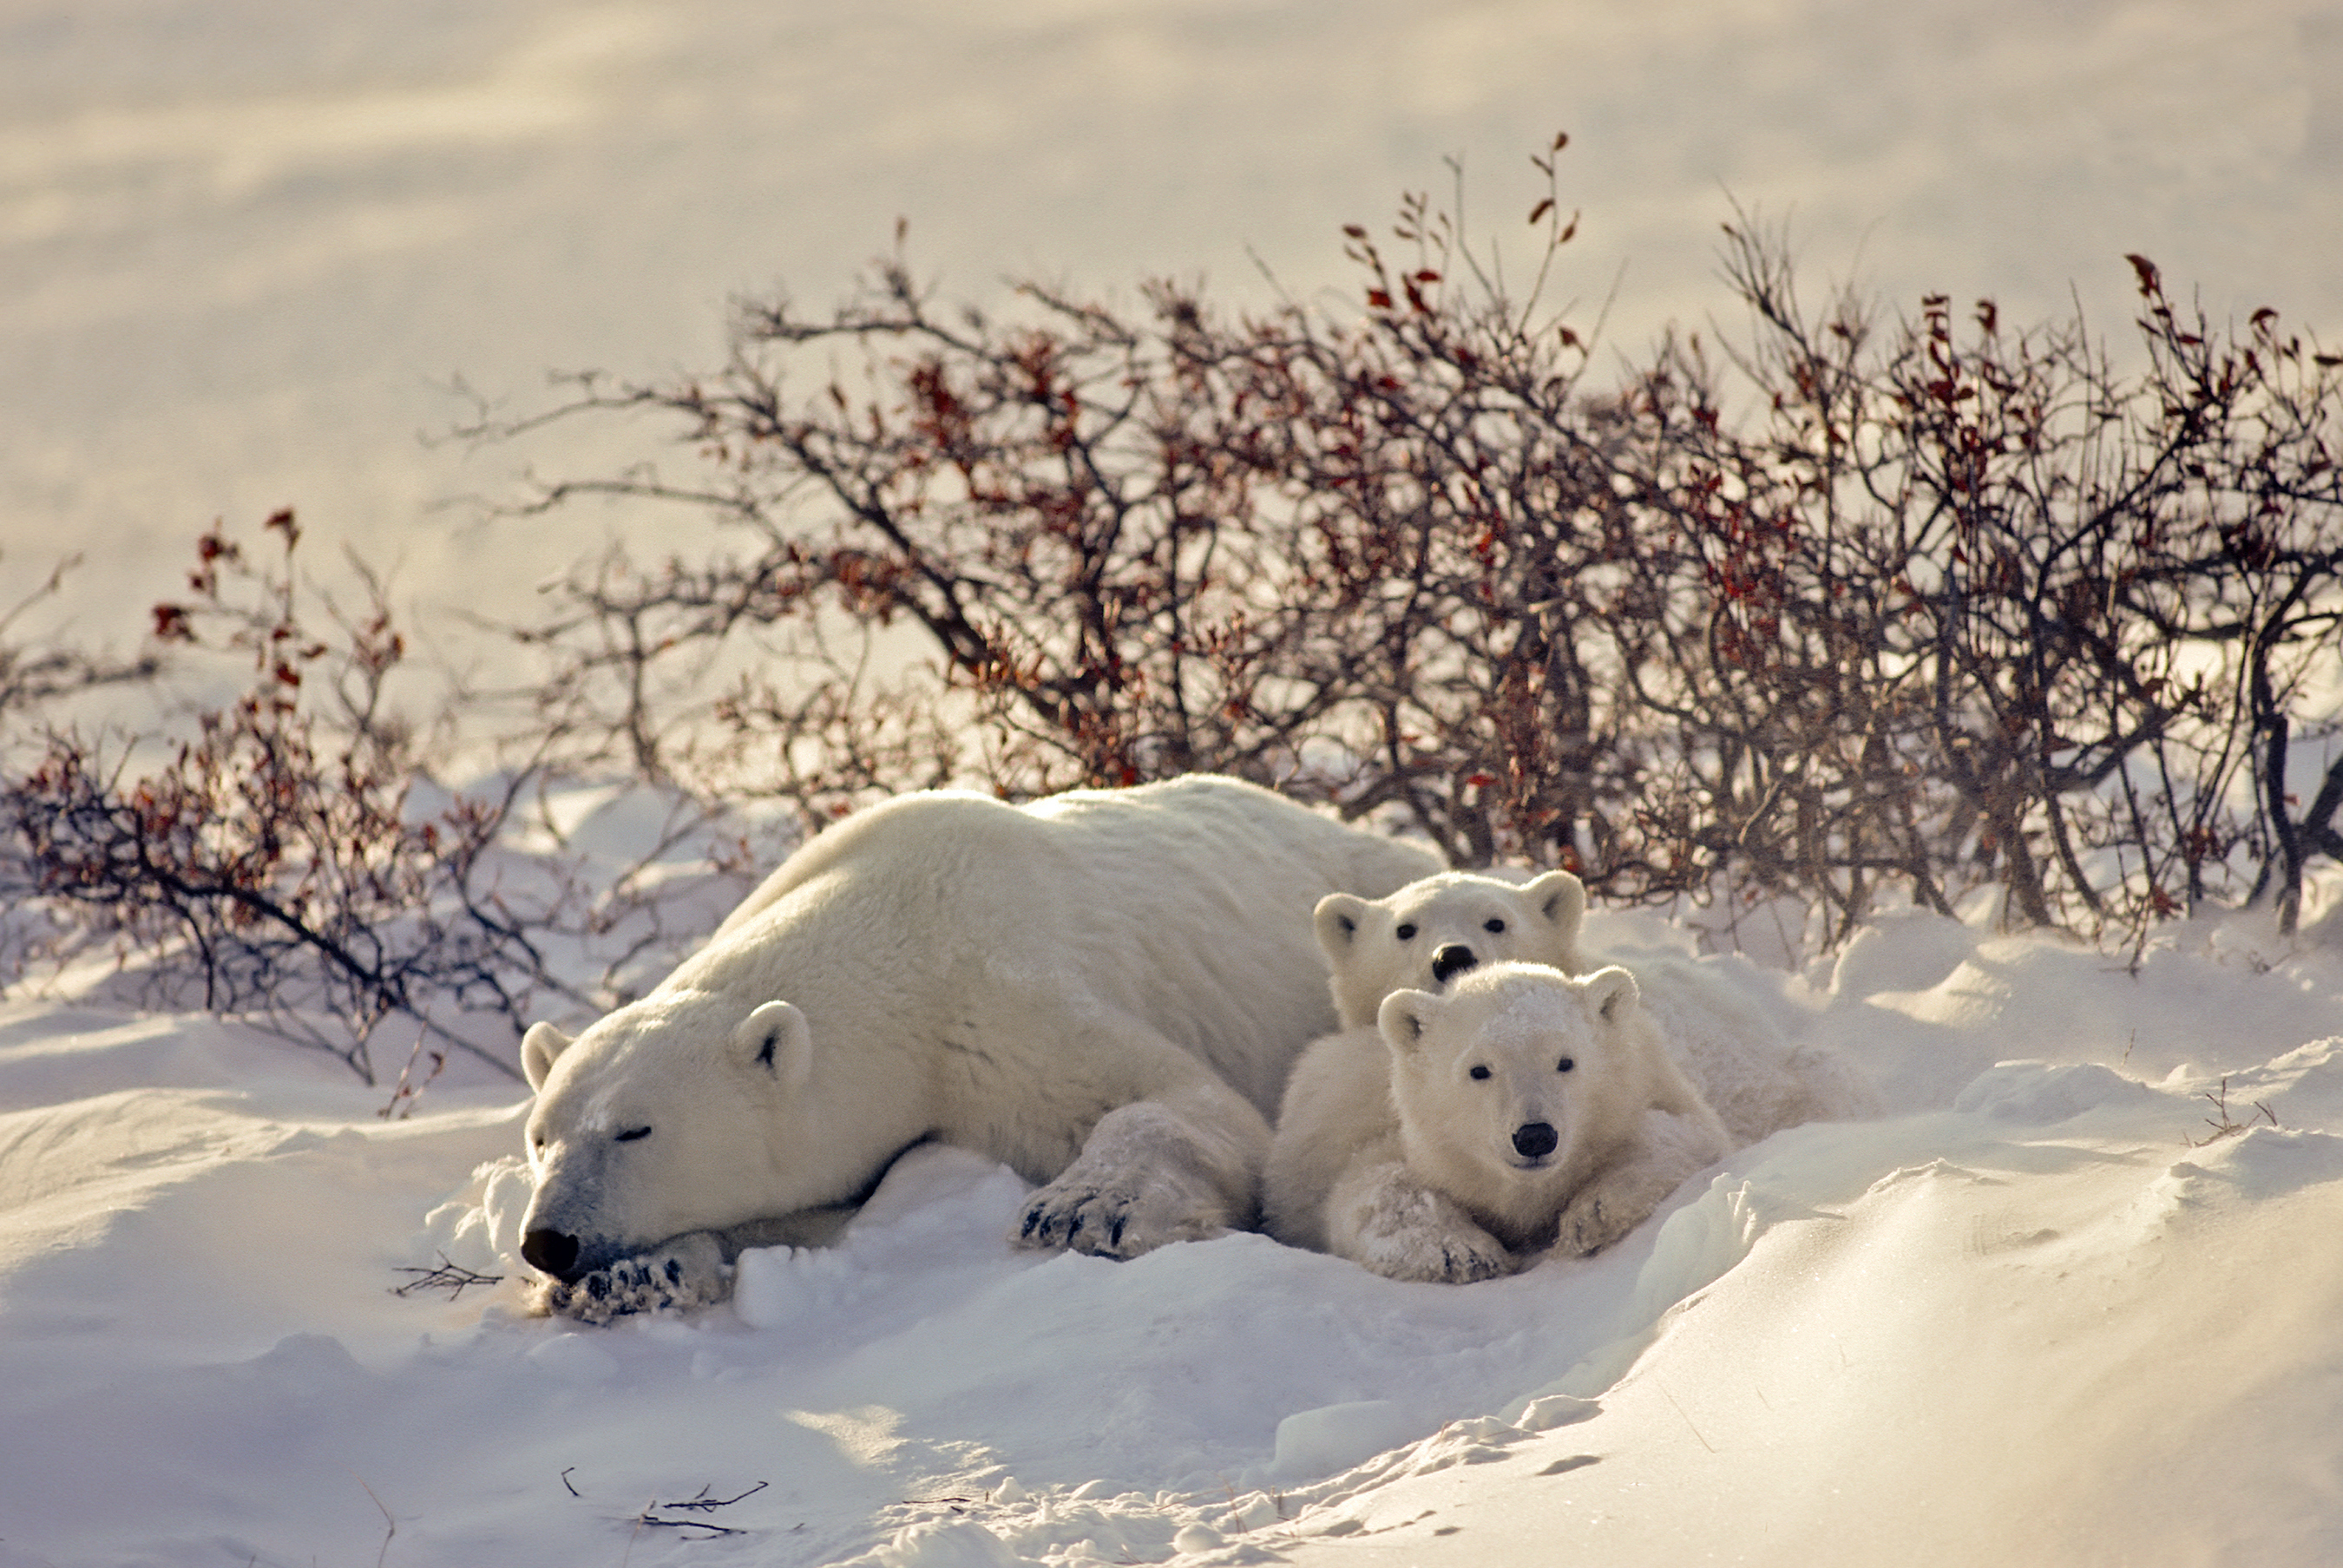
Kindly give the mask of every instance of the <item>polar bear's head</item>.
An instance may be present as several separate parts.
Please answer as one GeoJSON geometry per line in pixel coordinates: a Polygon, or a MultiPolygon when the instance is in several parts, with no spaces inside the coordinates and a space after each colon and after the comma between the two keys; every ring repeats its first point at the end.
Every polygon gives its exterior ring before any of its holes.
{"type": "Polygon", "coordinates": [[[526,1131],[535,1191],[523,1224],[523,1256],[545,1273],[570,1282],[673,1238],[847,1200],[863,1191],[905,1140],[893,1138],[895,1116],[859,1101],[878,1098],[875,1085],[824,1068],[804,1013],[787,1001],[768,1001],[749,1010],[716,992],[657,993],[611,1012],[572,1040],[547,1022],[532,1026],[521,1044],[524,1072],[537,1093],[526,1131]]]}
{"type": "Polygon", "coordinates": [[[1511,1245],[1521,1245],[1553,1221],[1561,1201],[1635,1131],[1654,1094],[1665,1050],[1643,1007],[1634,975],[1616,965],[1580,978],[1544,965],[1498,962],[1461,974],[1445,995],[1411,989],[1395,991],[1382,1003],[1376,1023],[1393,1057],[1392,1098],[1400,1121],[1403,1149],[1409,1167],[1463,1202],[1511,1245]]]}
{"type": "Polygon", "coordinates": [[[1313,913],[1318,938],[1327,958],[1335,1008],[1344,1029],[1372,1026],[1384,996],[1401,989],[1441,990],[1457,974],[1480,964],[1508,960],[1545,964],[1570,973],[1579,969],[1578,934],[1585,906],[1584,888],[1576,876],[1557,869],[1519,885],[1479,873],[1445,872],[1419,879],[1378,900],[1336,892],[1320,900],[1313,913]]]}

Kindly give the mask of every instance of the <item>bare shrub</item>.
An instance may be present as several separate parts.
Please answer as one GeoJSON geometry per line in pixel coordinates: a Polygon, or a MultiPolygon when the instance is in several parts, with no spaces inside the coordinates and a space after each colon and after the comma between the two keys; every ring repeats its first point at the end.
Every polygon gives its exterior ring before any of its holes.
{"type": "Polygon", "coordinates": [[[375,1076],[371,1041],[394,1019],[416,1031],[396,1109],[457,1049],[509,1066],[518,1029],[538,1010],[588,1011],[620,1000],[679,936],[649,862],[591,886],[571,860],[511,852],[520,827],[549,830],[556,769],[637,780],[681,800],[651,859],[738,801],[778,801],[804,829],[903,789],[966,782],[1016,798],[1212,769],[1424,835],[1459,865],[1568,865],[1608,899],[1709,905],[1713,930],[1786,903],[1834,943],[1891,899],[1947,912],[1990,890],[2007,921],[2140,943],[2157,921],[2210,900],[2266,900],[2290,931],[2312,857],[2343,858],[2341,369],[2268,310],[2226,330],[2177,306],[2138,256],[2137,342],[2114,347],[2079,317],[2024,327],[1934,295],[1900,320],[1845,288],[1806,311],[1783,242],[1745,218],[1726,229],[1725,274],[1750,324],[1738,337],[1677,333],[1601,381],[1584,331],[1543,302],[1577,226],[1558,205],[1557,142],[1538,158],[1526,281],[1448,205],[1408,196],[1388,236],[1345,229],[1360,303],[1226,311],[1192,284],[1150,282],[1129,307],[1027,285],[1001,317],[938,307],[897,252],[828,316],[776,298],[739,307],[729,362],[709,375],[635,385],[584,377],[545,415],[465,432],[489,439],[599,415],[663,416],[684,455],[677,477],[649,463],[544,487],[515,509],[542,518],[596,496],[702,512],[717,525],[699,546],[581,561],[517,636],[543,659],[494,787],[440,799],[426,774],[433,746],[389,698],[407,649],[377,588],[347,615],[297,578],[293,515],[268,519],[281,554],[264,568],[219,530],[205,535],[186,602],[156,607],[151,652],[134,665],[0,644],[0,717],[14,719],[0,789],[0,885],[64,957],[107,943],[157,999],[256,1016],[375,1076]],[[170,740],[31,723],[47,698],[153,671],[164,648],[235,661],[234,697],[202,706],[170,740]]]}
{"type": "Polygon", "coordinates": [[[219,528],[202,536],[187,600],[154,608],[157,642],[219,652],[245,665],[242,690],[224,704],[201,708],[180,739],[97,735],[52,726],[20,742],[0,788],[0,857],[12,881],[55,920],[51,949],[61,959],[108,943],[152,1001],[246,1016],[339,1057],[369,1083],[377,1080],[371,1046],[383,1024],[398,1018],[416,1030],[416,1046],[392,1105],[402,1110],[454,1049],[512,1071],[518,1031],[548,1002],[589,1009],[598,1000],[559,978],[547,949],[613,922],[574,873],[518,865],[497,843],[538,777],[526,767],[427,811],[411,809],[423,775],[423,745],[385,696],[407,649],[371,578],[369,603],[319,628],[292,566],[300,531],[290,510],[267,519],[280,554],[264,568],[219,528]]]}
{"type": "Polygon", "coordinates": [[[0,722],[20,722],[63,699],[81,695],[103,687],[134,686],[152,681],[162,670],[163,661],[152,652],[128,658],[115,658],[70,644],[54,636],[22,641],[19,624],[40,605],[57,597],[66,575],[81,567],[83,558],[75,554],[57,562],[45,581],[0,615],[0,722]]]}
{"type": "Polygon", "coordinates": [[[596,414],[666,413],[697,465],[687,480],[649,467],[548,487],[520,509],[543,515],[592,494],[684,504],[722,524],[706,555],[580,574],[538,627],[564,724],[626,749],[639,768],[786,794],[812,820],[888,789],[957,777],[1014,796],[1212,768],[1409,824],[1461,863],[1569,864],[1611,898],[1804,901],[1840,940],[1887,894],[1940,910],[1996,887],[2013,922],[2130,936],[2206,899],[2268,895],[2291,927],[2307,856],[2342,850],[2343,764],[2331,759],[2340,525],[2335,360],[2260,313],[2237,335],[2178,310],[2142,258],[2136,370],[2076,317],[2021,328],[1935,296],[1897,322],[1844,289],[1806,315],[1783,244],[1746,220],[1727,228],[1725,274],[1751,325],[1720,351],[1678,334],[1606,387],[1590,380],[1587,337],[1541,302],[1575,227],[1555,196],[1557,143],[1539,159],[1532,278],[1520,291],[1448,206],[1410,196],[1388,240],[1345,230],[1364,297],[1356,316],[1288,302],[1231,315],[1186,284],[1149,283],[1135,311],[1029,285],[1006,320],[936,307],[897,251],[844,307],[809,317],[785,297],[741,306],[721,370],[663,384],[580,379],[569,402],[489,437],[596,414]],[[909,647],[877,680],[862,637],[909,647]]]}
{"type": "Polygon", "coordinates": [[[2338,401],[2334,365],[2258,315],[2243,342],[2176,311],[2151,265],[2137,257],[2145,369],[2127,379],[2078,319],[2013,331],[1981,300],[1964,331],[1941,295],[1890,333],[1844,292],[1814,321],[1800,310],[1782,249],[1743,229],[1728,230],[1727,273],[1755,317],[1751,344],[1731,357],[1753,417],[1730,419],[1715,371],[1690,345],[1670,344],[1635,390],[1637,502],[1654,515],[1644,534],[1691,540],[1701,575],[1664,601],[1674,621],[1665,678],[1640,694],[1685,737],[1674,829],[1765,890],[1795,890],[1829,909],[1843,937],[1886,878],[1938,910],[1980,883],[1998,884],[2018,922],[2131,935],[2207,897],[2276,887],[2282,927],[2296,920],[2304,844],[2333,848],[2333,798],[2299,815],[2271,788],[2304,735],[2331,735],[2331,710],[2303,732],[2313,669],[2334,667],[2343,510],[2332,457],[2338,401]]]}
{"type": "MultiPolygon", "coordinates": [[[[1451,222],[1417,200],[1400,226],[1412,259],[1396,267],[1357,229],[1352,252],[1373,280],[1365,320],[1337,325],[1298,305],[1224,319],[1190,286],[1150,284],[1141,318],[1031,286],[1014,321],[935,311],[899,256],[880,266],[865,294],[828,319],[801,318],[786,300],[743,307],[723,372],[670,386],[607,387],[589,378],[552,418],[639,408],[675,413],[706,467],[689,484],[645,469],[550,487],[527,509],[542,513],[597,493],[709,508],[748,548],[644,570],[620,560],[570,581],[560,610],[523,635],[548,648],[565,723],[608,737],[646,769],[689,768],[719,735],[734,779],[779,779],[797,799],[862,797],[954,773],[1013,796],[1213,769],[1365,813],[1390,807],[1463,861],[1576,856],[1583,829],[1609,849],[1632,848],[1602,817],[1630,787],[1609,682],[1589,662],[1619,642],[1595,626],[1606,584],[1587,568],[1624,553],[1624,516],[1607,487],[1601,425],[1574,396],[1586,352],[1574,332],[1509,300],[1451,222]],[[869,700],[841,661],[807,664],[806,643],[837,623],[918,629],[922,652],[869,700]],[[796,681],[709,705],[689,675],[719,661],[719,644],[757,636],[796,681]],[[675,690],[699,693],[699,707],[658,705],[675,690]]],[[[1572,234],[1550,198],[1536,215],[1549,254],[1572,234]]]]}

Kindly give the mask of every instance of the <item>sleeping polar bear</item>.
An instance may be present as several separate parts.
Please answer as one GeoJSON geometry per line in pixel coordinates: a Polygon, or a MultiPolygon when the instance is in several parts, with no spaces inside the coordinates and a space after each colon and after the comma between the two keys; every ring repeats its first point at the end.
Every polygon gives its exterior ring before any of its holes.
{"type": "Polygon", "coordinates": [[[705,948],[640,1000],[610,1012],[574,1040],[540,1022],[523,1040],[523,1067],[537,1096],[526,1133],[536,1191],[523,1223],[525,1258],[549,1277],[548,1305],[580,1317],[719,1298],[739,1247],[809,1237],[820,1216],[859,1202],[901,1152],[931,1139],[982,1151],[1039,1183],[1017,1236],[1023,1245],[1124,1256],[1253,1223],[1270,1123],[1294,1057],[1335,1021],[1312,934],[1312,907],[1336,890],[1373,899],[1438,868],[1429,851],[1345,825],[1232,778],[1194,776],[1125,790],[1073,792],[1020,807],[964,791],[911,794],[856,815],[806,843],[728,918],[705,948]]]}

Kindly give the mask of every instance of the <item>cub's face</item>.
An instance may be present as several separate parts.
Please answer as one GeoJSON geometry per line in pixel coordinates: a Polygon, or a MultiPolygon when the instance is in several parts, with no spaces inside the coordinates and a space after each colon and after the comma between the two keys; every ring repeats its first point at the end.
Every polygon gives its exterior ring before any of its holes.
{"type": "Polygon", "coordinates": [[[787,1153],[804,1114],[810,1044],[803,1017],[786,1003],[767,1003],[746,1019],[723,1017],[718,998],[651,998],[608,1016],[572,1041],[541,1022],[523,1040],[523,1067],[538,1094],[525,1132],[536,1190],[523,1226],[523,1255],[539,1271],[570,1282],[685,1233],[722,1229],[821,1201],[795,1196],[787,1153]]]}
{"type": "Polygon", "coordinates": [[[1579,979],[1541,965],[1506,963],[1475,969],[1458,977],[1446,995],[1406,989],[1393,993],[1379,1009],[1378,1026],[1393,1057],[1393,1087],[1410,1162],[1433,1165],[1427,1176],[1470,1170],[1483,1192],[1544,1184],[1571,1169],[1575,1155],[1618,1119],[1620,1104],[1639,1101],[1637,1057],[1626,1026],[1641,1001],[1632,974],[1615,966],[1579,979]]]}
{"type": "Polygon", "coordinates": [[[1480,965],[1508,960],[1542,964],[1570,972],[1579,968],[1578,934],[1585,906],[1584,885],[1568,871],[1553,871],[1521,885],[1474,873],[1443,873],[1416,881],[1379,900],[1337,892],[1321,900],[1313,912],[1317,934],[1327,959],[1335,1008],[1345,1029],[1372,1025],[1383,998],[1401,988],[1441,991],[1458,975],[1480,965]]]}

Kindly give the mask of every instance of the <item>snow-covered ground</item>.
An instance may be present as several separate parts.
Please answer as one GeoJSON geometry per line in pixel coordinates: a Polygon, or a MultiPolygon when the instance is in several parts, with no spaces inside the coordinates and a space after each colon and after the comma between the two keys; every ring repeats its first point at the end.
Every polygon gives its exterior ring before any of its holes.
{"type": "MultiPolygon", "coordinates": [[[[1932,916],[1888,920],[1798,975],[1721,960],[1716,970],[1798,1033],[1844,1048],[1881,1084],[1886,1119],[1784,1131],[1705,1173],[1614,1251],[1466,1288],[1398,1283],[1249,1234],[1171,1247],[1128,1264],[1011,1250],[1022,1183],[964,1151],[929,1150],[899,1168],[836,1249],[748,1253],[731,1304],[599,1330],[526,1315],[516,1255],[522,1096],[513,1085],[437,1083],[406,1121],[329,1060],[225,1023],[52,996],[0,1010],[0,1565],[876,1563],[891,1568],[1133,1562],[1312,1563],[2061,1563],[2327,1564],[2343,1553],[2343,953],[2332,918],[2290,945],[2241,916],[2176,928],[2137,966],[2047,939],[1999,937],[1932,916]],[[442,1261],[504,1279],[461,1293],[393,1292],[442,1261]]],[[[1590,946],[1619,956],[1690,940],[1653,916],[1607,911],[1590,920],[1590,946]]]]}
{"type": "MultiPolygon", "coordinates": [[[[0,1008],[0,1564],[475,1564],[1191,1562],[2333,1563],[2343,1549],[2343,936],[2333,920],[2288,945],[2246,917],[2175,929],[2142,964],[1926,919],[1892,922],[1811,972],[1730,971],[1800,1032],[1842,1045],[1877,1077],[1895,1111],[1880,1123],[1792,1131],[1735,1157],[1609,1255],[1466,1289],[1402,1285],[1242,1236],[1116,1264],[1009,1251],[1014,1179],[946,1151],[907,1164],[835,1251],[750,1256],[735,1305],[591,1332],[518,1315],[516,1285],[393,1295],[439,1260],[509,1274],[520,1111],[510,1085],[440,1082],[404,1122],[333,1063],[226,1023],[45,995],[0,1008]]],[[[1523,155],[1565,127],[1564,200],[1586,214],[1564,297],[1612,306],[1616,344],[1718,308],[1710,241],[1733,196],[1795,218],[1816,274],[1856,271],[1893,299],[1993,293],[2021,318],[2078,302],[2110,327],[2130,312],[2128,250],[2231,319],[2264,304],[2343,337],[2343,13],[2318,0],[2001,0],[1928,9],[1848,0],[1717,0],[1634,9],[1540,0],[1050,0],[1041,3],[465,0],[0,0],[0,598],[12,603],[70,549],[88,558],[64,602],[83,638],[131,642],[203,526],[299,507],[320,568],[347,541],[386,565],[447,652],[449,612],[525,614],[529,582],[590,548],[582,515],[533,535],[432,503],[642,450],[424,446],[472,407],[448,382],[525,407],[551,366],[650,375],[717,358],[724,298],[783,281],[819,304],[907,217],[918,264],[974,296],[1022,271],[1115,290],[1162,271],[1258,291],[1250,249],[1301,296],[1345,284],[1336,235],[1463,156],[1492,229],[1527,206],[1523,155]]],[[[1650,918],[1607,915],[1597,943],[1678,941],[1650,918]]]]}

